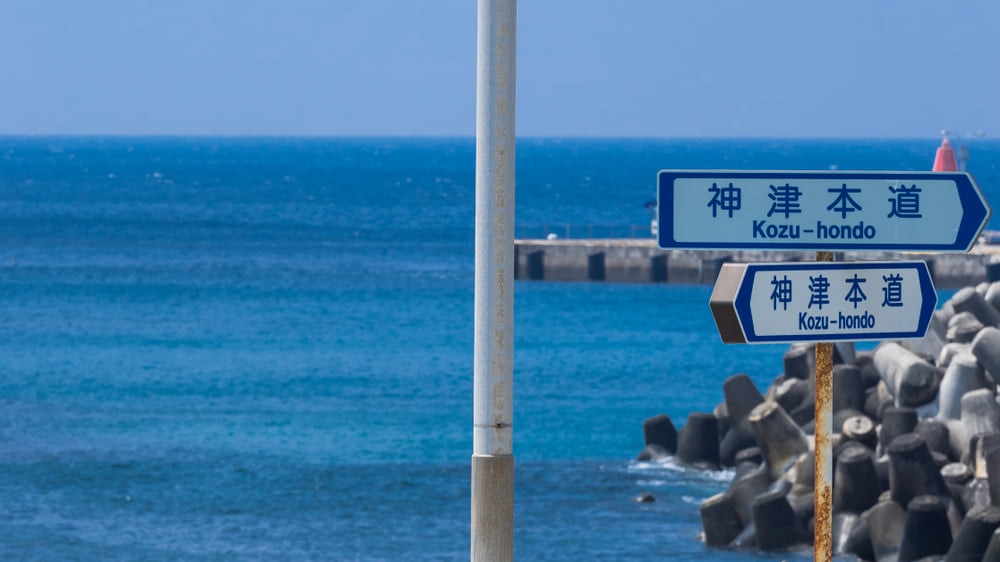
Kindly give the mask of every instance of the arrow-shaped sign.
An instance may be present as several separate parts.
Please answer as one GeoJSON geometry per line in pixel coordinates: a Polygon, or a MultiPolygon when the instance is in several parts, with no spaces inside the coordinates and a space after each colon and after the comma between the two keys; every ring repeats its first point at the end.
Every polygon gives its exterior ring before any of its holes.
{"type": "Polygon", "coordinates": [[[898,262],[845,262],[742,264],[723,264],[709,303],[724,343],[771,343],[813,341],[821,342],[921,338],[926,332],[938,297],[924,261],[898,262]]]}
{"type": "Polygon", "coordinates": [[[658,177],[658,243],[661,248],[716,249],[945,251],[968,251],[991,216],[991,209],[974,179],[969,173],[919,172],[662,170],[658,177]]]}

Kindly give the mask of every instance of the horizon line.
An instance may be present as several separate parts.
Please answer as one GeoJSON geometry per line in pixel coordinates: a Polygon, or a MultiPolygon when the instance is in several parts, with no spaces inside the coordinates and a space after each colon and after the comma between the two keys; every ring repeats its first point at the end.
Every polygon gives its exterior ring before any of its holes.
{"type": "MultiPolygon", "coordinates": [[[[284,134],[268,133],[264,134],[246,133],[0,133],[0,139],[88,138],[99,139],[291,139],[318,140],[353,139],[376,140],[382,139],[405,140],[476,140],[476,135],[432,134],[284,134]]],[[[711,135],[698,136],[688,135],[667,136],[649,135],[527,135],[516,136],[516,140],[569,140],[656,141],[712,141],[735,140],[774,141],[920,141],[931,137],[936,141],[944,137],[939,133],[928,137],[914,136],[836,136],[762,135],[758,136],[746,135],[723,136],[711,135]]],[[[963,141],[986,142],[998,140],[983,136],[972,138],[962,138],[963,141]]]]}

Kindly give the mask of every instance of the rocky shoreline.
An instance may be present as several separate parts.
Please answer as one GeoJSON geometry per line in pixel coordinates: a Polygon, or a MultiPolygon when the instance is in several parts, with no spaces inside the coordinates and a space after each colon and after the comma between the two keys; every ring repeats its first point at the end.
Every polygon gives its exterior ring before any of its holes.
{"type": "MultiPolygon", "coordinates": [[[[880,562],[917,560],[978,561],[1000,562],[1000,404],[996,401],[1000,373],[1000,281],[960,289],[936,312],[924,339],[881,342],[873,351],[857,352],[852,343],[834,345],[833,389],[833,549],[835,553],[880,562]]],[[[643,421],[645,447],[637,459],[652,462],[670,457],[687,466],[706,469],[734,468],[734,476],[725,491],[705,500],[699,508],[707,547],[777,551],[808,547],[813,543],[814,487],[815,346],[794,343],[783,356],[783,371],[762,394],[747,374],[734,374],[723,383],[723,401],[711,412],[692,412],[678,431],[670,417],[661,414],[643,421]]]]}

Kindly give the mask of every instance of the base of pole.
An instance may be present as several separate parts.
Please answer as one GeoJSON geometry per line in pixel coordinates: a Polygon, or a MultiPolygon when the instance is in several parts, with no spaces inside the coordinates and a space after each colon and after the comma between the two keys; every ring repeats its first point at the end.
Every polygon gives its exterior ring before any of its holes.
{"type": "Polygon", "coordinates": [[[472,458],[471,523],[471,561],[476,562],[511,562],[513,557],[514,455],[480,455],[474,454],[472,458]]]}

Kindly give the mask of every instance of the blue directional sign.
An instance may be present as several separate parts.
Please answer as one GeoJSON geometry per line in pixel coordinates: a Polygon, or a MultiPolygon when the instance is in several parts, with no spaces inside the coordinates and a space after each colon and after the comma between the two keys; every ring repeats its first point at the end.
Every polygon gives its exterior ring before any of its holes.
{"type": "Polygon", "coordinates": [[[662,170],[658,177],[658,245],[665,249],[877,250],[884,251],[968,251],[991,216],[991,208],[971,175],[963,172],[750,171],[704,170],[662,170]]]}
{"type": "Polygon", "coordinates": [[[937,302],[937,295],[924,261],[846,262],[743,264],[724,264],[709,302],[723,341],[727,343],[774,343],[812,341],[821,342],[905,339],[924,337],[937,302]]]}

